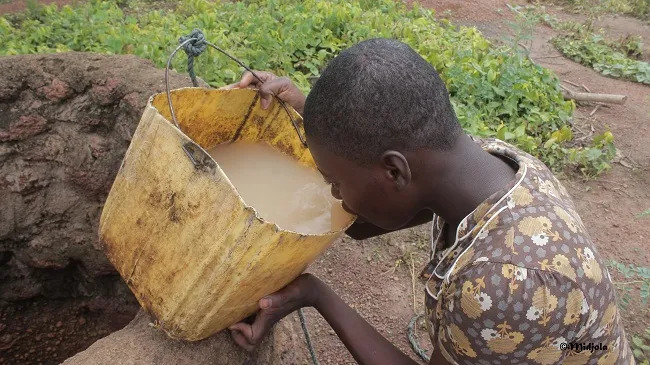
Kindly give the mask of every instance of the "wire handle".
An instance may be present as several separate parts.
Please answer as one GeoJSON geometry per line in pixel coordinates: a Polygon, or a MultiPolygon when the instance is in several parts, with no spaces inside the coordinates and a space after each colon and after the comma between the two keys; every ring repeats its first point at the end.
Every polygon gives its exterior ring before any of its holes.
{"type": "MultiPolygon", "coordinates": [[[[206,40],[201,31],[195,28],[191,34],[180,38],[180,44],[171,54],[168,59],[165,71],[165,77],[166,93],[170,112],[173,122],[178,129],[181,130],[180,126],[176,118],[171,98],[171,94],[169,84],[169,71],[173,57],[181,48],[185,48],[185,50],[188,55],[188,67],[194,86],[198,86],[195,77],[193,69],[193,60],[194,56],[198,56],[208,45],[226,56],[248,71],[262,84],[263,81],[254,71],[219,47],[206,40]]],[[[301,133],[298,125],[293,115],[284,101],[274,95],[276,99],[284,109],[288,115],[293,126],[302,144],[307,147],[306,139],[301,133]]]]}

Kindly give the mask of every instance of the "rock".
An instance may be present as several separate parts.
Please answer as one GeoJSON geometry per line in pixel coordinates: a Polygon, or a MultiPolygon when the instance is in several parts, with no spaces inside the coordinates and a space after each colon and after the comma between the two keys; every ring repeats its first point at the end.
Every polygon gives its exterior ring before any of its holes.
{"type": "MultiPolygon", "coordinates": [[[[99,247],[97,234],[101,209],[148,99],[151,95],[164,90],[164,70],[155,68],[151,62],[132,56],[113,56],[74,52],[43,55],[0,56],[0,208],[0,300],[24,300],[38,295],[61,298],[115,293],[115,285],[127,289],[99,247]]],[[[191,85],[187,77],[170,72],[170,85],[175,88],[191,85]]],[[[133,300],[129,290],[118,290],[128,296],[133,300]]]]}
{"type": "MultiPolygon", "coordinates": [[[[103,204],[149,97],[164,90],[164,70],[155,68],[152,62],[132,56],[112,56],[74,52],[68,53],[0,57],[0,305],[18,309],[30,301],[87,298],[82,311],[110,313],[114,322],[127,323],[135,314],[138,307],[132,294],[106,258],[98,243],[98,224],[103,204]]],[[[128,326],[96,342],[86,350],[67,360],[65,364],[306,364],[308,358],[295,316],[278,324],[257,352],[249,354],[239,349],[225,332],[195,343],[172,340],[148,325],[150,320],[141,312],[128,326]]],[[[73,340],[101,338],[106,332],[96,328],[96,319],[80,317],[75,318],[41,315],[28,320],[35,332],[31,334],[20,331],[24,327],[6,328],[0,335],[0,349],[20,349],[15,357],[5,358],[0,350],[0,363],[58,363],[70,354],[71,331],[76,332],[73,340]],[[46,344],[28,353],[38,335],[46,344]],[[48,360],[29,361],[44,351],[48,360]]],[[[188,77],[170,72],[170,87],[175,88],[190,86],[188,77]]],[[[3,321],[9,311],[2,311],[3,321]]]]}
{"type": "Polygon", "coordinates": [[[303,345],[294,329],[299,327],[290,319],[286,319],[280,322],[254,352],[248,353],[237,346],[232,340],[228,331],[221,332],[202,341],[192,342],[171,339],[161,331],[150,326],[151,319],[144,311],[140,311],[131,323],[124,328],[96,342],[84,351],[66,360],[63,365],[147,365],[151,364],[162,365],[215,365],[248,364],[283,365],[304,364],[308,362],[305,353],[295,346],[303,345]]]}
{"type": "Polygon", "coordinates": [[[91,88],[91,95],[96,103],[100,105],[104,106],[112,104],[116,102],[124,96],[125,85],[117,78],[107,78],[109,79],[102,80],[96,85],[91,88]]]}
{"type": "Polygon", "coordinates": [[[21,141],[37,135],[46,131],[47,129],[47,120],[38,114],[21,115],[17,121],[13,121],[9,126],[8,130],[0,130],[0,142],[15,141],[21,141]]]}
{"type": "Polygon", "coordinates": [[[73,91],[67,83],[56,78],[52,80],[50,85],[42,87],[38,89],[39,93],[49,100],[55,102],[59,102],[67,98],[72,95],[73,91]]]}

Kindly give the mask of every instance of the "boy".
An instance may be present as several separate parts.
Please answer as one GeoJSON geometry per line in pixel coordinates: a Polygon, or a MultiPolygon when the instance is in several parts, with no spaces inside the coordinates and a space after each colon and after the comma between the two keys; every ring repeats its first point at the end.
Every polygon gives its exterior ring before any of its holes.
{"type": "MultiPolygon", "coordinates": [[[[634,364],[617,309],[613,284],[567,192],[542,162],[499,140],[477,140],[464,134],[457,120],[446,89],[434,68],[404,43],[385,39],[372,39],[353,46],[330,62],[306,99],[288,79],[261,72],[262,84],[247,73],[236,87],[259,87],[263,106],[267,108],[274,94],[303,115],[307,141],[319,171],[331,185],[333,196],[342,200],[344,208],[360,218],[346,233],[357,240],[432,221],[432,259],[421,274],[426,281],[427,324],[434,349],[430,364],[492,364],[507,363],[530,364],[634,364]],[[579,345],[596,347],[580,351],[579,345]]],[[[328,286],[312,275],[304,274],[280,291],[260,300],[260,311],[252,324],[239,323],[229,327],[236,343],[251,350],[274,323],[298,308],[312,306],[320,311],[359,364],[415,364],[342,301],[328,286]]]]}

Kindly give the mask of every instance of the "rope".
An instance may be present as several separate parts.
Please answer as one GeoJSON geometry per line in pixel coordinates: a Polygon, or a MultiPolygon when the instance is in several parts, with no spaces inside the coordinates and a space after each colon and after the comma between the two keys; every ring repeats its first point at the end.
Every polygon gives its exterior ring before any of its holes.
{"type": "Polygon", "coordinates": [[[314,365],[319,365],[319,362],[317,358],[315,350],[311,341],[311,338],[307,327],[306,324],[304,313],[302,308],[300,308],[298,312],[299,317],[302,328],[305,335],[306,342],[311,356],[312,361],[314,365]]]}
{"type": "Polygon", "coordinates": [[[188,40],[193,39],[193,40],[188,42],[183,45],[183,49],[187,55],[188,68],[188,72],[194,87],[198,87],[199,86],[194,69],[194,58],[200,55],[208,46],[205,36],[201,30],[195,28],[189,35],[185,36],[181,36],[179,39],[179,43],[182,43],[188,40]]]}
{"type": "Polygon", "coordinates": [[[410,344],[416,354],[428,364],[430,360],[430,355],[427,355],[427,351],[421,348],[415,338],[414,331],[415,333],[415,327],[417,320],[418,320],[425,315],[419,314],[415,314],[412,318],[409,324],[407,333],[410,344]]]}
{"type": "MultiPolygon", "coordinates": [[[[194,87],[199,86],[194,69],[194,57],[198,56],[209,46],[210,46],[229,58],[248,71],[259,81],[262,82],[262,79],[251,69],[239,60],[232,56],[222,49],[206,40],[205,36],[201,30],[195,28],[190,34],[179,38],[180,45],[173,51],[168,60],[165,75],[168,101],[172,120],[177,127],[180,127],[176,119],[171,101],[168,78],[168,74],[172,58],[179,49],[183,48],[188,58],[188,72],[194,87]]],[[[284,101],[276,96],[274,96],[279,103],[288,115],[291,122],[302,144],[307,148],[306,138],[301,134],[300,129],[293,115],[284,101]]]]}
{"type": "MultiPolygon", "coordinates": [[[[221,53],[225,55],[250,72],[256,78],[261,82],[261,78],[251,69],[235,58],[220,48],[206,40],[205,36],[201,30],[195,28],[190,34],[179,38],[180,47],[182,47],[187,56],[187,62],[188,73],[195,88],[199,86],[194,69],[194,57],[197,57],[207,49],[208,45],[214,48],[221,53]]],[[[317,358],[305,320],[302,307],[298,312],[302,328],[305,335],[306,342],[314,365],[319,365],[317,358]]],[[[302,143],[306,146],[306,141],[302,135],[292,114],[282,99],[276,98],[287,113],[302,143]]],[[[178,49],[172,53],[168,61],[166,71],[167,93],[171,113],[174,123],[178,126],[171,103],[171,101],[167,75],[172,58],[178,49]]]]}

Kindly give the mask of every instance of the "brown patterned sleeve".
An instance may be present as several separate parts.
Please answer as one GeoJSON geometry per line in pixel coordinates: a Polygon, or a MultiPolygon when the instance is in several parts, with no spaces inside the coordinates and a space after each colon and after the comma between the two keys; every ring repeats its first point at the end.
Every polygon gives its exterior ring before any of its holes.
{"type": "Polygon", "coordinates": [[[523,268],[512,264],[481,261],[467,266],[455,275],[452,280],[445,283],[435,314],[439,321],[437,344],[449,362],[461,364],[492,364],[509,363],[532,364],[554,364],[564,361],[574,364],[586,364],[591,354],[588,350],[577,354],[565,345],[575,341],[581,329],[587,324],[589,308],[585,295],[577,284],[561,274],[540,270],[523,268]]]}

